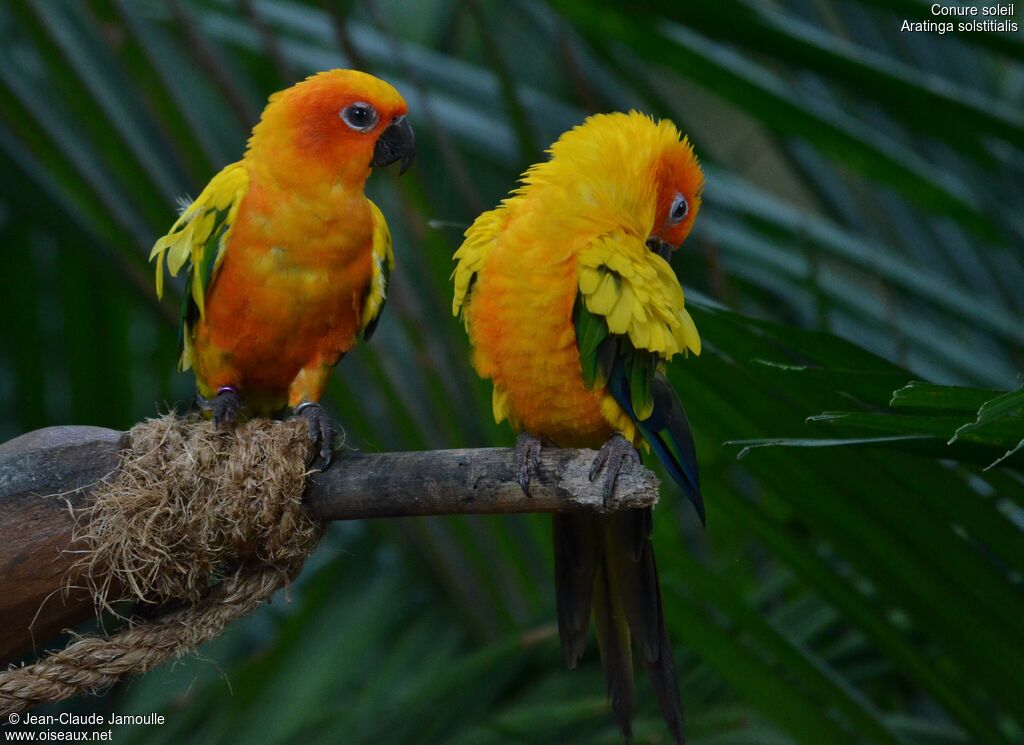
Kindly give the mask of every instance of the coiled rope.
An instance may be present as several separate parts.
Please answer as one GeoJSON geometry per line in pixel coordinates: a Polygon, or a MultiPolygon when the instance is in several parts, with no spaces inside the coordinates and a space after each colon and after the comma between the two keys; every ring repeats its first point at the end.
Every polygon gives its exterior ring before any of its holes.
{"type": "Polygon", "coordinates": [[[157,611],[155,618],[131,618],[125,628],[109,636],[76,637],[64,648],[30,664],[0,672],[0,716],[105,688],[127,676],[145,673],[169,659],[186,655],[253,610],[297,575],[325,529],[302,505],[308,459],[312,456],[305,422],[256,419],[241,424],[232,432],[218,432],[203,419],[170,414],[141,423],[131,430],[116,476],[94,488],[87,506],[79,515],[74,545],[84,547],[77,567],[83,570],[99,610],[126,598],[157,611]]]}

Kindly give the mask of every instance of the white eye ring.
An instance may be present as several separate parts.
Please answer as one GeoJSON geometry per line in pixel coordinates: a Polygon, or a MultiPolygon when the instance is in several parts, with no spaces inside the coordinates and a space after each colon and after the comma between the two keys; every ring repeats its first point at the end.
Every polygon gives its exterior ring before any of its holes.
{"type": "Polygon", "coordinates": [[[689,211],[689,205],[687,200],[681,193],[677,193],[670,208],[668,216],[668,221],[672,224],[679,224],[685,219],[689,211]]]}
{"type": "Polygon", "coordinates": [[[354,102],[339,112],[339,116],[347,126],[356,131],[363,132],[370,130],[376,125],[378,119],[378,115],[375,109],[371,104],[364,102],[354,102]]]}

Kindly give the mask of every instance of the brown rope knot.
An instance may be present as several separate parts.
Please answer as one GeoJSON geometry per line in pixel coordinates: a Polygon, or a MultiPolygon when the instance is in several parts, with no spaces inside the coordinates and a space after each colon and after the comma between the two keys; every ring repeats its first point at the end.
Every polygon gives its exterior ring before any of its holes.
{"type": "Polygon", "coordinates": [[[172,656],[181,656],[222,632],[229,623],[248,613],[296,575],[325,529],[302,505],[307,461],[311,454],[306,425],[297,421],[280,422],[258,419],[240,424],[233,433],[217,433],[208,421],[170,414],[139,424],[130,431],[116,478],[95,488],[88,508],[81,514],[75,544],[86,548],[78,567],[84,567],[98,606],[107,606],[115,593],[146,603],[181,602],[186,606],[145,621],[135,621],[112,637],[84,637],[33,664],[0,673],[0,715],[107,686],[128,675],[146,672],[172,656]]]}
{"type": "Polygon", "coordinates": [[[286,568],[305,558],[318,541],[321,526],[308,515],[302,504],[306,459],[311,449],[303,421],[250,420],[239,425],[234,433],[216,432],[210,423],[194,417],[167,416],[142,423],[132,429],[116,481],[99,485],[83,518],[78,538],[89,547],[85,559],[98,601],[107,602],[112,587],[121,586],[135,599],[146,602],[174,600],[196,602],[235,564],[261,564],[286,568]]]}

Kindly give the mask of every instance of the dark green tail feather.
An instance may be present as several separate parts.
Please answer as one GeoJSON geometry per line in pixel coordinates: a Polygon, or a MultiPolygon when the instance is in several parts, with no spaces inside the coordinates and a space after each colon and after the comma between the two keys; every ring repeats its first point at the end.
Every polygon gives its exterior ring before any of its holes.
{"type": "Polygon", "coordinates": [[[649,676],[662,714],[676,743],[684,744],[683,717],[670,643],[668,639],[651,537],[652,513],[649,508],[602,516],[584,513],[556,514],[553,519],[556,595],[560,636],[568,665],[573,668],[584,651],[592,606],[595,617],[599,647],[610,699],[616,721],[627,742],[631,734],[631,719],[634,706],[633,644],[649,676]]]}
{"type": "Polygon", "coordinates": [[[586,514],[560,513],[553,516],[554,563],[558,625],[567,667],[575,668],[585,649],[589,630],[596,558],[598,553],[594,544],[595,532],[592,526],[593,516],[586,514]]]}
{"type": "MultiPolygon", "coordinates": [[[[631,721],[635,707],[635,690],[630,627],[622,603],[621,588],[616,585],[616,558],[605,549],[599,557],[594,576],[593,603],[597,638],[612,711],[621,732],[628,743],[632,735],[631,721]]],[[[599,533],[605,518],[594,518],[599,533]]]]}
{"type": "MultiPolygon", "coordinates": [[[[633,676],[631,648],[634,641],[658,699],[659,708],[676,744],[685,742],[683,716],[670,642],[668,637],[652,543],[652,511],[648,508],[604,516],[576,514],[555,515],[554,522],[556,593],[560,634],[567,661],[572,668],[584,650],[591,603],[595,613],[600,651],[615,718],[628,742],[631,730],[633,676]]],[[[605,319],[588,311],[581,297],[573,310],[584,385],[591,389],[606,388],[632,420],[657,457],[688,496],[703,523],[705,516],[693,438],[683,405],[660,369],[661,360],[656,353],[635,349],[627,336],[610,334],[605,319]]]]}

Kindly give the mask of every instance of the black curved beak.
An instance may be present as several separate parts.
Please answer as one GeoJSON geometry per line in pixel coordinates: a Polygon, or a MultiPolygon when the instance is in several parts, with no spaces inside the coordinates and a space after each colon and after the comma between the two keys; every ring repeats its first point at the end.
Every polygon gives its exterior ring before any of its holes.
{"type": "Polygon", "coordinates": [[[416,152],[414,133],[405,116],[399,116],[382,132],[377,141],[370,164],[371,168],[380,168],[401,160],[400,175],[405,173],[414,161],[416,152]]]}
{"type": "Polygon", "coordinates": [[[656,236],[651,236],[646,240],[646,245],[650,250],[663,258],[666,262],[670,262],[674,247],[669,243],[656,236]]]}

